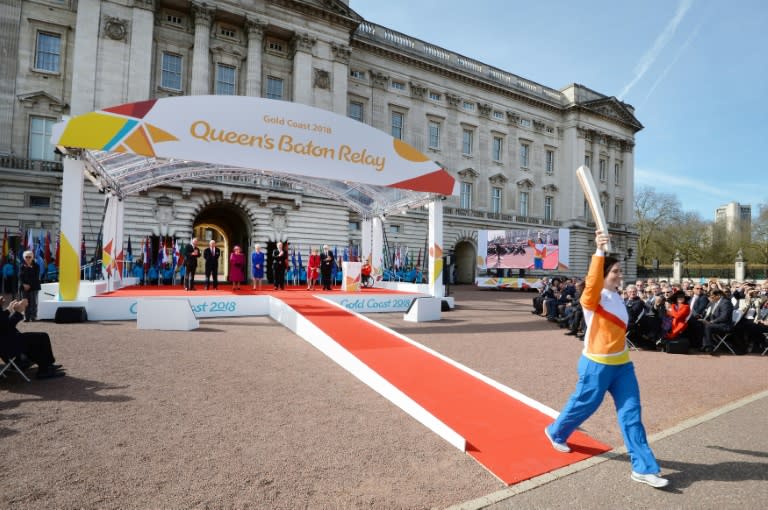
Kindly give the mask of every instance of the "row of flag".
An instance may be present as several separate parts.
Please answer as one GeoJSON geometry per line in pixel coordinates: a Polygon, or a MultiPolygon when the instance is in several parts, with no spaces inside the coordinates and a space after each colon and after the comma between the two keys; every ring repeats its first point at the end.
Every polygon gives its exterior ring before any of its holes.
{"type": "Polygon", "coordinates": [[[59,263],[60,249],[59,238],[57,234],[55,245],[53,242],[50,231],[44,233],[41,229],[36,237],[31,228],[25,233],[21,228],[17,233],[12,244],[6,227],[3,232],[2,247],[2,257],[0,265],[4,265],[9,263],[13,265],[20,265],[23,261],[23,252],[27,250],[32,252],[43,277],[51,264],[58,268],[59,263]]]}

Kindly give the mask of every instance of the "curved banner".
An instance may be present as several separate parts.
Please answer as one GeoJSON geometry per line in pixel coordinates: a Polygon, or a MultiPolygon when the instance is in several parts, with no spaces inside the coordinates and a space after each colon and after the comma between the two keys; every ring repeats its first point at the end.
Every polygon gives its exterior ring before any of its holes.
{"type": "Polygon", "coordinates": [[[455,180],[445,169],[408,144],[366,124],[325,110],[297,103],[244,96],[180,96],[126,104],[76,116],[54,126],[51,143],[68,147],[137,154],[149,157],[170,158],[338,180],[347,180],[361,183],[449,195],[455,194],[457,188],[455,180]]]}

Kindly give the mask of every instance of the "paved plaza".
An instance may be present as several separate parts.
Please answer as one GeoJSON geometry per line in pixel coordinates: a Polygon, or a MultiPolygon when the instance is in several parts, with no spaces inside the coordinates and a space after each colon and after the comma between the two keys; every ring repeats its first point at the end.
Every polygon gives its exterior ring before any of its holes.
{"type": "MultiPolygon", "coordinates": [[[[266,317],[203,319],[199,330],[190,332],[138,331],[133,322],[93,322],[81,324],[22,323],[23,329],[49,331],[58,360],[69,370],[66,378],[26,383],[13,376],[0,382],[0,438],[4,463],[0,463],[0,508],[11,508],[579,508],[764,508],[768,499],[768,443],[764,417],[768,411],[768,357],[747,356],[670,355],[646,351],[632,352],[641,388],[645,425],[671,488],[661,491],[629,481],[629,463],[619,450],[507,488],[468,455],[458,451],[279,324],[266,317]]],[[[376,314],[370,316],[408,337],[555,409],[561,408],[574,386],[581,343],[544,319],[530,315],[530,293],[459,287],[450,288],[458,307],[433,323],[406,323],[400,314],[376,314]]],[[[617,448],[623,446],[610,397],[584,427],[585,433],[617,448]]]]}

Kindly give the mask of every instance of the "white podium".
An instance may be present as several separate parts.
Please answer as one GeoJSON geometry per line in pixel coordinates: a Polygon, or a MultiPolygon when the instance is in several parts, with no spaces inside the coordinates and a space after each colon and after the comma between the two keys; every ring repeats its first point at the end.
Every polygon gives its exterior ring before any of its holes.
{"type": "Polygon", "coordinates": [[[342,262],[342,286],[340,290],[350,292],[359,292],[361,287],[361,273],[362,263],[358,262],[342,262]]]}
{"type": "Polygon", "coordinates": [[[414,300],[410,308],[404,315],[403,320],[410,322],[417,322],[436,321],[441,319],[441,313],[442,299],[433,297],[419,297],[414,300]]]}

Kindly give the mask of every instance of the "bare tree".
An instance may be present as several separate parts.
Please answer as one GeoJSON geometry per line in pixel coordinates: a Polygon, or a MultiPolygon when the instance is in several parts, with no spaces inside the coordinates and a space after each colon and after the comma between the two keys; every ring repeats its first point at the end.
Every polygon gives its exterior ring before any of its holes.
{"type": "Polygon", "coordinates": [[[638,259],[642,265],[647,265],[655,251],[651,249],[654,245],[661,246],[669,244],[661,241],[660,235],[664,227],[682,216],[680,203],[675,195],[668,193],[661,193],[650,187],[641,187],[636,191],[634,199],[634,209],[636,225],[639,234],[638,245],[638,259]]]}

